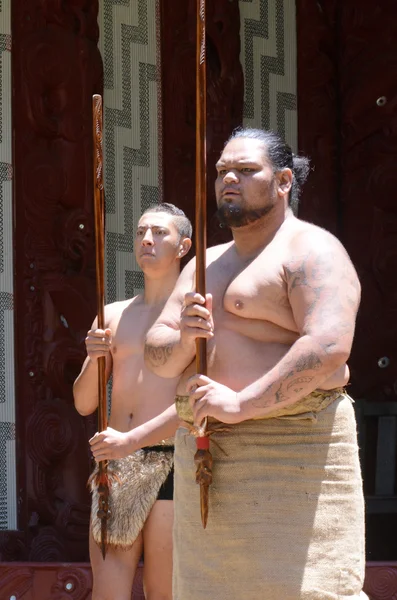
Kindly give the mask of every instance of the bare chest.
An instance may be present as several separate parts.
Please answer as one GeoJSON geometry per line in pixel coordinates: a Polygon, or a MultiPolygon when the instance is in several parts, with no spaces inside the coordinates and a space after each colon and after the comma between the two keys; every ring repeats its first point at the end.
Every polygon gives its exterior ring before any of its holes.
{"type": "Polygon", "coordinates": [[[157,311],[155,315],[148,311],[144,311],[134,310],[115,319],[109,324],[112,331],[112,344],[111,344],[113,359],[116,362],[135,355],[143,356],[145,340],[147,332],[157,317],[157,311]]]}
{"type": "Polygon", "coordinates": [[[222,318],[222,313],[244,319],[257,321],[257,326],[260,327],[260,322],[272,323],[280,327],[295,331],[296,327],[288,297],[288,292],[281,261],[277,261],[277,257],[271,254],[261,254],[253,260],[244,264],[233,261],[219,261],[218,268],[214,265],[212,274],[210,271],[208,278],[208,291],[213,294],[214,318],[222,318]]]}

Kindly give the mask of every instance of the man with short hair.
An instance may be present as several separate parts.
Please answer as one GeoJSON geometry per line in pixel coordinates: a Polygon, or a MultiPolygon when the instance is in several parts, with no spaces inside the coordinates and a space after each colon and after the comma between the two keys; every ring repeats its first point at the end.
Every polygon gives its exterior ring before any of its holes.
{"type": "Polygon", "coordinates": [[[232,229],[233,242],[207,249],[206,282],[208,294],[206,299],[194,291],[195,260],[187,265],[161,315],[148,333],[145,349],[146,364],[161,377],[180,377],[176,399],[178,411],[190,430],[207,418],[214,460],[207,529],[201,528],[198,489],[195,483],[193,458],[196,450],[194,439],[182,427],[178,430],[175,443],[174,600],[244,599],[251,600],[355,600],[366,597],[362,590],[364,570],[364,508],[354,412],[344,388],[350,376],[346,362],[350,354],[361,290],[354,267],[340,242],[328,232],[294,217],[299,191],[309,171],[308,159],[294,156],[288,145],[274,132],[240,128],[228,141],[217,164],[216,194],[220,221],[232,229]],[[195,338],[207,339],[208,374],[195,374],[195,338]]]}
{"type": "Polygon", "coordinates": [[[186,255],[191,246],[192,227],[184,212],[170,204],[166,203],[149,208],[140,218],[136,232],[134,249],[136,260],[144,274],[144,292],[130,299],[105,306],[105,330],[98,329],[96,319],[86,337],[87,358],[74,385],[75,406],[81,415],[88,415],[95,411],[98,404],[98,377],[97,358],[106,356],[106,377],[113,375],[111,411],[108,429],[95,435],[90,442],[95,461],[110,459],[109,470],[119,478],[110,487],[110,517],[108,521],[108,537],[109,547],[104,562],[98,544],[101,538],[100,522],[97,517],[98,503],[97,491],[94,484],[90,534],[90,553],[94,582],[92,600],[130,600],[134,575],[144,547],[144,587],[147,600],[172,600],[173,438],[177,424],[176,412],[173,404],[178,378],[171,378],[165,381],[147,369],[143,357],[145,335],[160,313],[179,276],[181,258],[186,255]],[[155,425],[149,432],[145,428],[145,423],[155,419],[155,425]]]}

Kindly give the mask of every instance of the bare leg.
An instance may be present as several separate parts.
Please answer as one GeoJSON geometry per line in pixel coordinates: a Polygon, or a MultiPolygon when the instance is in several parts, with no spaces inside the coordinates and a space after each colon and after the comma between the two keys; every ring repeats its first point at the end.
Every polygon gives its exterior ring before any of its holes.
{"type": "Polygon", "coordinates": [[[143,574],[145,594],[146,600],[172,600],[172,539],[173,517],[173,500],[158,500],[154,505],[143,529],[144,551],[144,570],[143,574]]]}
{"type": "Polygon", "coordinates": [[[131,600],[132,588],[134,578],[138,563],[142,553],[142,535],[141,533],[131,549],[126,551],[120,550],[108,549],[105,560],[103,560],[101,552],[99,548],[93,539],[90,530],[90,538],[89,542],[91,563],[93,575],[93,583],[92,600],[131,600]]]}

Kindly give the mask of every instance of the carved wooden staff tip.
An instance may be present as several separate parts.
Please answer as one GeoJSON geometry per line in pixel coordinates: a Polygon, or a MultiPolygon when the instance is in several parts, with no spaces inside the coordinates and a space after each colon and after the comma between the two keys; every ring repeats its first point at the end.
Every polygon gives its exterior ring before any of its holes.
{"type": "MultiPolygon", "coordinates": [[[[93,112],[93,155],[94,202],[95,222],[96,257],[96,288],[98,328],[103,330],[105,326],[104,315],[104,291],[105,287],[104,272],[104,224],[105,216],[103,174],[103,119],[102,96],[94,95],[92,100],[93,112]]],[[[106,556],[107,544],[107,520],[109,516],[109,482],[107,461],[100,461],[95,483],[98,487],[98,510],[97,515],[101,522],[101,551],[104,560],[106,556]]],[[[106,360],[104,356],[97,359],[98,367],[98,430],[103,432],[107,427],[107,405],[106,382],[106,360]]]]}
{"type": "MultiPolygon", "coordinates": [[[[206,9],[205,0],[197,0],[197,14],[196,27],[197,31],[196,48],[196,201],[195,224],[196,258],[196,291],[205,298],[206,294],[206,223],[207,219],[206,200],[206,39],[206,9]]],[[[196,466],[196,481],[200,486],[200,506],[202,525],[206,528],[208,516],[209,486],[212,481],[212,456],[209,450],[209,438],[206,434],[207,424],[206,418],[199,428],[199,434],[196,438],[197,450],[194,458],[196,466]]],[[[207,375],[207,345],[205,339],[196,338],[196,367],[197,373],[207,375]]]]}

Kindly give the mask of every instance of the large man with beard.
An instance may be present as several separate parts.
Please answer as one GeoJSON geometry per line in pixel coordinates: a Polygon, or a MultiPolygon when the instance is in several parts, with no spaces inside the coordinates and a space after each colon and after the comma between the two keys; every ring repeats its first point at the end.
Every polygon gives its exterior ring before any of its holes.
{"type": "Polygon", "coordinates": [[[182,376],[177,388],[177,406],[187,426],[178,430],[175,451],[174,600],[236,600],[243,597],[249,600],[351,600],[366,597],[362,590],[364,567],[364,509],[353,405],[344,388],[350,376],[346,362],[350,354],[360,296],[358,277],[344,248],[331,234],[294,216],[291,206],[296,207],[299,190],[308,172],[308,160],[294,156],[283,140],[273,132],[245,129],[236,131],[228,141],[217,164],[216,192],[220,221],[232,228],[233,242],[207,250],[207,299],[194,292],[195,261],[191,261],[182,273],[174,291],[147,337],[145,351],[148,366],[162,377],[182,376]],[[199,424],[208,417],[214,463],[207,530],[202,529],[199,511],[199,493],[194,476],[195,439],[187,434],[194,424],[199,424]],[[208,376],[194,373],[195,340],[198,336],[208,340],[208,376]],[[226,424],[218,434],[219,422],[226,424]]]}

